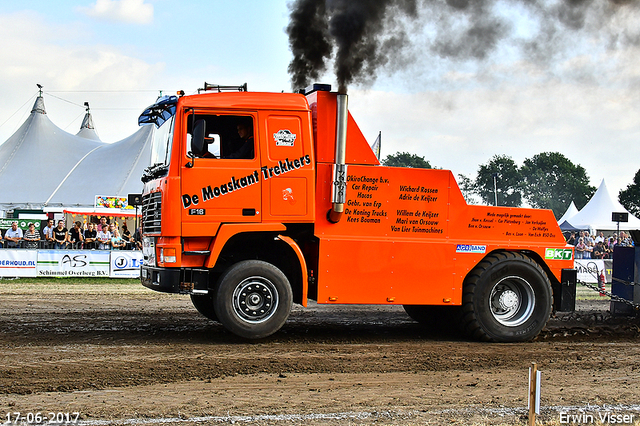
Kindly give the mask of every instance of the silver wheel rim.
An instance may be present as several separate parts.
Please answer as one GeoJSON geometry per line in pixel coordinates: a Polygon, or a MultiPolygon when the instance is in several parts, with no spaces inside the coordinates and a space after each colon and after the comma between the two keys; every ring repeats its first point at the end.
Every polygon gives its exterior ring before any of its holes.
{"type": "Polygon", "coordinates": [[[496,283],[492,289],[489,301],[491,313],[496,321],[505,326],[510,327],[515,327],[521,325],[531,317],[535,307],[535,301],[534,292],[530,283],[521,277],[513,276],[502,278],[502,279],[496,283]]]}
{"type": "Polygon", "coordinates": [[[261,323],[267,320],[274,315],[278,304],[278,295],[277,290],[274,284],[266,278],[257,276],[247,278],[237,285],[233,295],[233,308],[238,317],[244,321],[253,324],[261,323]]]}

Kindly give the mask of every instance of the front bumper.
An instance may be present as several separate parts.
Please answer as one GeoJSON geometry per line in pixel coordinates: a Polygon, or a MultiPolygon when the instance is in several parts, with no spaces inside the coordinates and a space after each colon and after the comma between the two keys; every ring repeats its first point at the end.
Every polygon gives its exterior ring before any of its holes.
{"type": "Polygon", "coordinates": [[[142,266],[140,278],[143,286],[156,291],[168,293],[191,294],[208,294],[211,280],[210,271],[205,269],[181,268],[167,268],[146,266],[142,266]]]}

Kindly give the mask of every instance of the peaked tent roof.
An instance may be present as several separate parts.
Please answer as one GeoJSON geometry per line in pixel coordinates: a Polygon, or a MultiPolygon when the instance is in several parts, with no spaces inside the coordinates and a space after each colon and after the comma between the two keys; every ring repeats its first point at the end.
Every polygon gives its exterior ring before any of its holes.
{"type": "MultiPolygon", "coordinates": [[[[580,212],[574,215],[569,222],[575,227],[581,229],[591,228],[599,230],[617,230],[618,223],[612,221],[612,212],[628,212],[619,202],[610,195],[605,183],[604,178],[598,189],[591,199],[580,212]]],[[[629,221],[620,223],[620,230],[631,230],[640,229],[640,220],[629,212],[629,221]]]]}
{"type": "Polygon", "coordinates": [[[38,209],[72,168],[86,153],[103,143],[75,136],[65,132],[52,123],[46,114],[43,98],[38,96],[30,115],[19,129],[0,146],[0,184],[3,189],[0,195],[0,210],[6,210],[17,208],[31,208],[38,209]]]}
{"type": "Polygon", "coordinates": [[[574,231],[585,230],[589,229],[589,227],[579,228],[575,227],[569,222],[565,220],[565,221],[559,223],[559,226],[562,231],[574,231]]]}
{"type": "Polygon", "coordinates": [[[126,197],[130,193],[142,193],[143,185],[140,179],[145,168],[149,166],[151,155],[151,148],[153,136],[153,126],[142,126],[137,132],[127,138],[112,144],[104,144],[94,149],[78,162],[74,168],[46,202],[46,206],[81,207],[94,207],[95,195],[126,197]]]}
{"type": "Polygon", "coordinates": [[[558,224],[562,224],[566,221],[568,221],[579,212],[579,211],[576,207],[573,201],[570,204],[570,205],[563,215],[558,221],[558,224]]]}
{"type": "MultiPolygon", "coordinates": [[[[51,122],[47,116],[42,96],[38,96],[30,115],[16,132],[0,146],[0,184],[3,189],[0,193],[0,210],[9,210],[18,208],[31,209],[41,209],[49,199],[49,206],[93,206],[95,195],[124,196],[130,193],[140,193],[142,185],[140,178],[145,167],[149,165],[153,131],[152,126],[146,126],[124,140],[111,144],[107,144],[94,139],[67,133],[51,122]],[[103,156],[91,154],[101,152],[103,156]]],[[[87,126],[86,130],[96,132],[84,122],[87,126]]],[[[89,122],[93,125],[89,114],[89,122]]]]}
{"type": "Polygon", "coordinates": [[[76,135],[84,138],[93,140],[100,141],[100,139],[95,129],[92,118],[88,108],[84,118],[79,131],[76,135]]]}

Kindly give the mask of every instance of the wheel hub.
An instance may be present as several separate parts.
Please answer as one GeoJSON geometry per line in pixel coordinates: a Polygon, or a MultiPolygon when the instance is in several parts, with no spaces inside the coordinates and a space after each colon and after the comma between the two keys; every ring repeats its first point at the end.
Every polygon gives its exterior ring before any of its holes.
{"type": "Polygon", "coordinates": [[[519,300],[518,296],[515,292],[511,290],[507,290],[502,293],[499,298],[499,303],[502,309],[506,311],[511,311],[519,305],[519,300]]]}
{"type": "Polygon", "coordinates": [[[533,290],[529,282],[521,277],[515,276],[510,276],[502,279],[494,285],[490,297],[490,307],[491,313],[496,321],[504,326],[515,327],[525,323],[532,315],[535,305],[535,299],[533,290]]]}
{"type": "Polygon", "coordinates": [[[233,298],[234,311],[245,321],[253,323],[259,323],[268,319],[275,311],[277,304],[277,292],[275,286],[268,280],[263,277],[251,277],[241,282],[236,288],[233,298]]]}

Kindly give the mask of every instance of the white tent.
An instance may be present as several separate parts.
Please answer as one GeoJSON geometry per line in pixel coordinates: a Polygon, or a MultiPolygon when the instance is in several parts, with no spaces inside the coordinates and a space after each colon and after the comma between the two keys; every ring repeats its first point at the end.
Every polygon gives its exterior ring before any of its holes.
{"type": "Polygon", "coordinates": [[[153,131],[153,126],[145,126],[124,140],[111,144],[101,142],[96,134],[89,111],[85,116],[81,130],[77,135],[69,134],[53,124],[47,116],[42,96],[38,96],[30,115],[16,132],[0,146],[0,201],[0,210],[25,209],[41,209],[45,207],[93,207],[96,195],[126,197],[130,193],[140,193],[142,188],[140,178],[145,167],[149,166],[153,131]]]}
{"type": "Polygon", "coordinates": [[[570,205],[562,217],[558,221],[559,228],[563,231],[576,231],[580,229],[575,227],[569,221],[580,211],[576,207],[573,200],[570,205]]]}
{"type": "Polygon", "coordinates": [[[87,111],[83,120],[80,130],[76,135],[84,138],[93,140],[100,141],[100,139],[95,129],[91,115],[87,106],[87,111]]]}
{"type": "MultiPolygon", "coordinates": [[[[598,230],[607,230],[611,231],[616,230],[618,226],[617,222],[612,221],[612,212],[629,213],[615,198],[610,195],[603,178],[598,189],[589,202],[585,205],[583,209],[570,218],[569,223],[575,227],[581,229],[585,229],[590,228],[598,230]]],[[[628,213],[628,222],[620,222],[619,230],[633,230],[640,229],[640,219],[628,213]]]]}
{"type": "Polygon", "coordinates": [[[145,168],[149,166],[151,155],[151,142],[154,126],[143,126],[136,133],[125,139],[112,144],[104,144],[92,150],[78,162],[56,189],[45,202],[46,207],[58,206],[67,207],[89,207],[94,205],[96,195],[118,196],[126,198],[129,193],[142,193],[143,185],[140,179],[145,168]]]}
{"type": "Polygon", "coordinates": [[[573,201],[572,201],[570,205],[563,215],[558,221],[558,224],[562,224],[566,221],[570,221],[571,218],[576,215],[579,211],[576,207],[573,201]]]}

